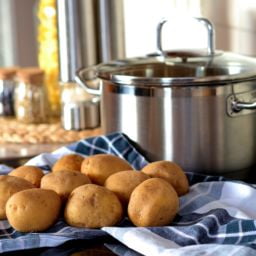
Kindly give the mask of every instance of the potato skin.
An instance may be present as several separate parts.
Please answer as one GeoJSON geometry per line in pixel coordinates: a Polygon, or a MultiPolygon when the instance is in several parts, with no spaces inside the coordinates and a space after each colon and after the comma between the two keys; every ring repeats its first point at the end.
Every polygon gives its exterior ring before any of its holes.
{"type": "Polygon", "coordinates": [[[98,185],[92,184],[87,184],[79,187],[74,190],[71,194],[66,205],[64,216],[66,221],[69,225],[77,227],[92,228],[98,228],[106,226],[112,226],[121,220],[123,213],[121,204],[119,200],[115,194],[104,187],[98,185]]]}
{"type": "Polygon", "coordinates": [[[0,177],[0,220],[5,219],[6,219],[6,210],[5,208],[7,200],[14,194],[22,190],[34,188],[34,185],[28,181],[22,178],[7,175],[3,175],[1,176],[0,177]]]}
{"type": "Polygon", "coordinates": [[[6,208],[6,212],[8,220],[11,226],[17,230],[23,232],[39,231],[43,231],[50,227],[56,221],[60,211],[61,205],[61,201],[59,196],[54,191],[50,190],[46,190],[38,188],[33,188],[35,189],[30,189],[21,191],[15,194],[7,201],[6,208]]]}
{"type": "Polygon", "coordinates": [[[107,178],[114,173],[121,171],[127,170],[131,170],[133,169],[128,162],[116,156],[108,154],[96,154],[98,155],[93,155],[86,158],[83,162],[81,168],[81,172],[85,174],[90,178],[93,183],[103,186],[107,178]]]}
{"type": "Polygon", "coordinates": [[[128,215],[133,224],[137,226],[147,227],[150,226],[162,226],[170,224],[176,215],[178,211],[179,207],[179,199],[177,194],[173,187],[169,183],[162,179],[158,178],[152,178],[143,182],[134,189],[131,195],[130,200],[128,206],[128,215]]]}
{"type": "Polygon", "coordinates": [[[60,171],[64,171],[62,170],[69,171],[81,171],[81,165],[84,159],[85,158],[77,154],[67,154],[58,159],[53,166],[52,169],[53,172],[60,171]]]}
{"type": "Polygon", "coordinates": [[[135,188],[137,186],[142,182],[150,178],[149,176],[142,172],[133,170],[126,170],[128,171],[123,171],[115,173],[108,177],[106,181],[105,182],[104,186],[116,194],[125,207],[128,203],[132,192],[135,188]]]}
{"type": "Polygon", "coordinates": [[[36,187],[40,187],[40,185],[41,179],[44,175],[43,171],[38,167],[34,166],[25,165],[14,169],[8,175],[22,178],[30,182],[36,187]]]}
{"type": "Polygon", "coordinates": [[[189,190],[189,185],[188,180],[184,172],[181,168],[181,167],[176,164],[170,161],[166,161],[162,160],[164,161],[158,161],[150,163],[144,167],[141,171],[152,177],[162,178],[163,179],[170,183],[174,188],[179,196],[185,195],[189,190]]]}
{"type": "Polygon", "coordinates": [[[51,172],[47,174],[42,178],[41,183],[41,188],[45,189],[49,189],[55,191],[61,198],[64,203],[68,198],[70,194],[75,188],[85,184],[91,183],[90,179],[84,174],[80,172],[74,171],[58,171],[56,172],[51,172]]]}

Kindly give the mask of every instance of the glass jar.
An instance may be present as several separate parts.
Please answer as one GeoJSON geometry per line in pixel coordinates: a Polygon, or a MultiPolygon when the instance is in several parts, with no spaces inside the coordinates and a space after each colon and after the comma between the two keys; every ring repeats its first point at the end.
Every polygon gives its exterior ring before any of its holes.
{"type": "Polygon", "coordinates": [[[39,68],[25,68],[17,71],[17,85],[15,89],[15,111],[17,120],[26,123],[45,123],[48,118],[48,102],[44,82],[44,71],[39,68]]]}
{"type": "Polygon", "coordinates": [[[97,128],[100,124],[100,120],[99,111],[100,100],[98,96],[94,96],[89,94],[82,88],[78,84],[74,83],[61,83],[61,117],[62,127],[66,130],[83,130],[89,128],[97,128]]]}
{"type": "Polygon", "coordinates": [[[18,68],[0,68],[0,116],[14,116],[14,98],[15,80],[15,76],[17,69],[18,68]]]}

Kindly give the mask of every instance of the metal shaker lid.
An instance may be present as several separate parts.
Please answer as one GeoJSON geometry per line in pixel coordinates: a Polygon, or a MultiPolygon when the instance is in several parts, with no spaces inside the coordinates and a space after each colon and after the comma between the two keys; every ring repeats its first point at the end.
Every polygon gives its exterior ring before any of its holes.
{"type": "Polygon", "coordinates": [[[99,104],[100,102],[99,97],[94,97],[90,100],[77,102],[69,102],[63,103],[62,108],[62,117],[61,119],[63,128],[67,130],[81,130],[91,128],[95,128],[100,126],[99,104]]]}

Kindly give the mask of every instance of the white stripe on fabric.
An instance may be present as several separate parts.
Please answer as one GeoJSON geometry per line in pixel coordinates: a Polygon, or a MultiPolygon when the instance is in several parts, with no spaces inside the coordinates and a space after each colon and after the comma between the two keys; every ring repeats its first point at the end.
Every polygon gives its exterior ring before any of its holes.
{"type": "Polygon", "coordinates": [[[200,244],[196,237],[194,237],[183,232],[173,227],[166,227],[171,230],[175,233],[187,239],[190,239],[194,241],[196,245],[197,244],[200,244]]]}
{"type": "Polygon", "coordinates": [[[145,166],[144,162],[145,164],[145,160],[141,157],[137,156],[136,157],[131,163],[132,166],[135,165],[136,161],[137,163],[137,159],[139,159],[139,165],[141,168],[141,169],[145,166]],[[143,162],[143,166],[142,164],[143,162]]]}
{"type": "Polygon", "coordinates": [[[208,215],[207,217],[211,217],[214,218],[219,228],[221,225],[218,218],[217,219],[216,215],[210,214],[212,215],[208,215]]]}
{"type": "Polygon", "coordinates": [[[102,228],[102,229],[127,246],[132,249],[146,256],[159,255],[167,249],[175,248],[179,248],[180,246],[174,242],[170,240],[164,238],[156,234],[145,228],[116,228],[104,227],[106,228],[102,228]]]}
{"type": "Polygon", "coordinates": [[[107,154],[108,152],[108,151],[104,149],[91,144],[84,140],[80,142],[86,146],[89,146],[90,147],[92,151],[91,152],[94,150],[98,150],[107,154]]]}
{"type": "Polygon", "coordinates": [[[255,256],[255,251],[252,249],[244,246],[230,245],[209,244],[205,245],[194,245],[182,247],[178,249],[170,249],[165,251],[165,252],[157,256],[207,256],[212,255],[221,256],[225,256],[229,255],[230,252],[235,250],[239,251],[239,252],[238,256],[255,256]]]}
{"type": "Polygon", "coordinates": [[[198,223],[194,225],[199,226],[200,226],[205,229],[209,238],[224,238],[231,237],[229,238],[236,237],[246,235],[248,236],[253,235],[255,236],[256,235],[256,231],[247,231],[243,232],[229,233],[222,233],[214,234],[210,234],[208,229],[205,225],[201,223],[198,223]]]}
{"type": "MultiPolygon", "coordinates": [[[[103,136],[100,137],[105,140],[105,141],[113,151],[114,151],[116,155],[123,159],[124,159],[123,155],[117,150],[115,149],[117,148],[113,147],[112,141],[108,140],[107,137],[103,136]]],[[[118,139],[121,137],[119,134],[118,139]]]]}
{"type": "MultiPolygon", "coordinates": [[[[123,156],[132,148],[128,147],[124,149],[121,153],[123,156]]],[[[137,157],[139,157],[138,155],[137,157]]],[[[135,160],[136,160],[136,159],[135,158],[135,160]]]]}
{"type": "MultiPolygon", "coordinates": [[[[207,191],[206,191],[203,193],[199,193],[195,196],[191,198],[182,205],[180,206],[179,211],[180,212],[187,206],[194,201],[199,198],[205,196],[203,195],[208,195],[211,190],[212,186],[213,186],[214,182],[210,182],[208,183],[209,185],[207,191]]],[[[196,191],[198,186],[200,186],[200,183],[196,184],[189,189],[192,190],[192,189],[196,191]]]]}
{"type": "Polygon", "coordinates": [[[240,252],[242,248],[239,246],[237,247],[239,248],[232,248],[232,250],[229,254],[229,256],[239,256],[242,255],[238,252],[240,252]]]}
{"type": "MultiPolygon", "coordinates": [[[[238,237],[239,235],[238,239],[235,244],[239,244],[242,239],[244,233],[242,227],[242,222],[240,221],[238,221],[238,231],[239,229],[238,237]],[[243,235],[240,235],[241,234],[243,235]]],[[[256,235],[256,232],[255,233],[256,235]]]]}
{"type": "Polygon", "coordinates": [[[105,138],[109,143],[113,145],[114,142],[121,138],[122,138],[122,134],[119,134],[119,135],[115,137],[111,140],[109,140],[106,136],[102,135],[104,136],[101,136],[101,138],[105,138]]]}
{"type": "MultiPolygon", "coordinates": [[[[90,141],[90,145],[89,148],[90,146],[89,156],[92,155],[93,155],[94,151],[97,147],[96,144],[99,139],[99,137],[96,137],[90,141]]],[[[108,147],[106,151],[105,148],[103,151],[108,154],[109,153],[109,149],[108,147]]]]}
{"type": "Polygon", "coordinates": [[[181,225],[181,226],[190,224],[194,224],[202,220],[202,219],[209,218],[214,218],[218,226],[221,226],[221,223],[220,225],[218,218],[213,214],[209,214],[211,215],[203,215],[195,220],[187,221],[183,221],[173,222],[173,224],[177,225],[181,225]]]}
{"type": "MultiPolygon", "coordinates": [[[[203,255],[206,256],[214,256],[219,255],[219,252],[220,248],[221,247],[217,246],[215,248],[211,248],[211,250],[207,251],[207,253],[203,255]]],[[[240,251],[240,248],[239,249],[240,251]]]]}
{"type": "Polygon", "coordinates": [[[199,208],[194,210],[194,213],[204,214],[212,210],[217,209],[225,209],[229,214],[231,216],[235,218],[242,219],[248,219],[246,220],[254,219],[253,217],[242,211],[242,210],[246,210],[248,208],[244,209],[237,208],[239,207],[235,205],[234,206],[230,206],[224,201],[224,202],[220,200],[216,201],[213,201],[206,204],[199,208]]]}
{"type": "Polygon", "coordinates": [[[70,226],[65,226],[67,227],[64,227],[56,232],[52,233],[55,234],[65,235],[64,231],[67,230],[71,229],[70,228],[70,226]]]}
{"type": "Polygon", "coordinates": [[[0,237],[5,237],[5,239],[7,235],[11,240],[13,238],[10,236],[16,233],[16,230],[13,229],[11,233],[6,230],[1,230],[5,233],[4,234],[0,234],[0,237]]]}
{"type": "Polygon", "coordinates": [[[0,222],[0,229],[3,233],[4,234],[0,234],[0,237],[5,237],[6,239],[6,236],[10,238],[11,238],[11,235],[17,232],[16,231],[14,228],[11,233],[9,232],[8,231],[9,227],[10,229],[11,227],[9,223],[7,220],[3,220],[1,221],[0,222]]]}
{"type": "Polygon", "coordinates": [[[74,153],[74,151],[73,151],[68,148],[64,146],[56,150],[51,153],[42,153],[26,162],[25,165],[31,165],[40,166],[47,165],[51,167],[57,160],[58,159],[63,156],[69,154],[74,153]]]}
{"type": "Polygon", "coordinates": [[[256,205],[255,201],[256,195],[256,190],[249,186],[241,183],[233,182],[224,182],[223,185],[221,197],[219,200],[223,203],[228,206],[234,207],[238,209],[242,212],[244,213],[244,215],[250,219],[256,219],[256,205]]]}

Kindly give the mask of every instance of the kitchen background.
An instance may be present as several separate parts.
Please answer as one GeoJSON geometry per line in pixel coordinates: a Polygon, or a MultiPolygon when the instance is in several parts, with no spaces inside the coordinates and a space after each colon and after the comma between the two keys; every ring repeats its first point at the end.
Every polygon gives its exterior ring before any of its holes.
{"type": "MultiPolygon", "coordinates": [[[[206,41],[204,28],[183,19],[184,15],[195,16],[203,16],[210,19],[215,26],[216,34],[216,47],[220,49],[234,51],[242,54],[255,56],[256,48],[255,20],[256,18],[256,4],[255,0],[153,0],[122,0],[111,0],[107,1],[99,0],[101,6],[108,5],[117,8],[117,13],[112,13],[116,18],[118,23],[112,23],[111,26],[119,26],[120,31],[119,35],[119,40],[123,40],[124,48],[119,50],[119,54],[123,54],[127,57],[142,55],[151,52],[155,51],[155,31],[156,23],[163,17],[169,17],[171,21],[166,33],[165,32],[166,45],[170,48],[204,47],[206,41]],[[121,13],[121,7],[123,7],[123,13],[121,13]],[[124,35],[122,39],[120,33],[124,35]]],[[[38,19],[37,10],[39,1],[35,0],[0,0],[0,66],[10,66],[14,65],[25,66],[33,66],[37,65],[38,59],[38,50],[37,31],[38,19]]],[[[97,1],[89,0],[83,0],[88,3],[97,1]]],[[[111,56],[105,56],[105,58],[111,58],[111,56]]]]}

